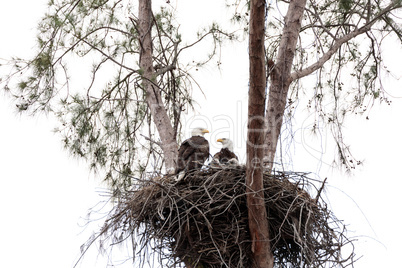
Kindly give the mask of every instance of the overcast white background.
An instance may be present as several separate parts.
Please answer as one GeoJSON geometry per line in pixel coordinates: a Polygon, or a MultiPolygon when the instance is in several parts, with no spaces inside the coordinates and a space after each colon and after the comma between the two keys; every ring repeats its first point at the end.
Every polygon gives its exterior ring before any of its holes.
{"type": "MultiPolygon", "coordinates": [[[[15,106],[1,91],[0,99],[0,267],[72,267],[79,256],[80,246],[93,231],[82,227],[88,209],[105,199],[98,194],[102,189],[99,179],[89,174],[86,164],[70,157],[62,148],[61,138],[50,131],[57,125],[50,116],[31,117],[18,115],[15,111],[15,106]]],[[[397,267],[400,263],[400,256],[402,236],[400,229],[401,186],[402,116],[402,84],[400,71],[398,80],[386,79],[387,90],[396,97],[391,106],[383,105],[373,108],[369,115],[370,119],[349,117],[346,126],[346,137],[359,159],[364,159],[364,165],[349,176],[332,169],[327,165],[332,156],[330,146],[326,146],[326,137],[315,139],[310,137],[301,117],[297,122],[293,163],[294,170],[312,172],[322,178],[328,177],[329,185],[325,195],[336,216],[348,226],[350,236],[358,238],[356,253],[363,256],[354,267],[397,267]],[[324,155],[316,150],[323,144],[330,156],[324,155]]],[[[241,45],[224,49],[222,71],[209,67],[199,73],[198,82],[202,85],[206,98],[198,94],[199,107],[196,118],[189,117],[187,127],[199,123],[211,129],[210,140],[212,154],[218,150],[218,145],[213,141],[222,136],[233,135],[236,153],[244,160],[245,146],[244,140],[247,102],[247,64],[238,64],[247,60],[247,46],[241,45]]],[[[0,59],[17,55],[22,57],[31,55],[34,45],[36,24],[44,13],[46,1],[17,0],[0,3],[0,59]]],[[[180,9],[189,11],[180,15],[183,20],[191,18],[194,24],[182,25],[183,30],[198,29],[198,22],[208,21],[209,17],[220,16],[227,11],[207,8],[215,1],[182,1],[174,1],[180,9]]],[[[108,257],[97,257],[95,249],[79,267],[106,267],[108,257]]],[[[402,51],[391,44],[387,60],[391,60],[390,66],[398,66],[402,60],[402,51]]],[[[130,267],[128,262],[123,267],[130,267]]]]}

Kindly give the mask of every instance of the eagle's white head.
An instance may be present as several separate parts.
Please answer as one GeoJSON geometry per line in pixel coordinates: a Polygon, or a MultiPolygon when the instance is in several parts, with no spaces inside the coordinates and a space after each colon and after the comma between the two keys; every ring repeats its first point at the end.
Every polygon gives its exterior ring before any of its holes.
{"type": "Polygon", "coordinates": [[[204,136],[205,133],[209,133],[210,132],[206,129],[199,127],[195,128],[194,128],[191,133],[192,136],[204,136]]]}
{"type": "Polygon", "coordinates": [[[233,143],[230,139],[226,138],[220,138],[222,139],[218,139],[217,142],[221,142],[222,144],[222,148],[226,148],[232,152],[233,152],[233,143]]]}

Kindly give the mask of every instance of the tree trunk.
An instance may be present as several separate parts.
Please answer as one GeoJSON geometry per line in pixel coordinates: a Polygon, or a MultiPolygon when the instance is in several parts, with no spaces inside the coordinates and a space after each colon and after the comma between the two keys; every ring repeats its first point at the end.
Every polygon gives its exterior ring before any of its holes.
{"type": "Polygon", "coordinates": [[[167,174],[175,170],[177,159],[177,144],[174,131],[161,97],[161,92],[159,88],[156,84],[156,73],[153,67],[152,52],[152,26],[153,22],[152,7],[152,0],[139,0],[139,9],[138,24],[140,47],[140,59],[139,64],[143,73],[142,80],[143,86],[146,91],[146,100],[150,110],[153,121],[158,131],[161,141],[161,145],[164,155],[165,165],[167,174]]]}
{"type": "Polygon", "coordinates": [[[250,80],[248,111],[248,131],[247,154],[246,172],[247,200],[249,223],[249,227],[252,241],[253,263],[253,267],[264,268],[268,268],[273,267],[273,255],[271,250],[268,223],[268,219],[264,201],[263,168],[262,161],[264,153],[264,140],[265,136],[264,127],[265,94],[266,84],[265,51],[264,47],[265,25],[265,15],[266,5],[265,0],[251,0],[250,3],[251,8],[250,13],[250,32],[249,36],[250,80]]]}
{"type": "Polygon", "coordinates": [[[277,61],[274,65],[272,61],[268,66],[270,73],[271,85],[269,89],[268,103],[266,112],[267,126],[266,138],[265,142],[267,146],[264,153],[264,161],[267,162],[269,168],[272,169],[272,167],[283,120],[283,117],[287,101],[288,90],[291,82],[291,70],[300,29],[305,6],[306,4],[306,0],[292,0],[289,4],[288,10],[284,21],[285,23],[282,34],[277,57],[277,61]]]}

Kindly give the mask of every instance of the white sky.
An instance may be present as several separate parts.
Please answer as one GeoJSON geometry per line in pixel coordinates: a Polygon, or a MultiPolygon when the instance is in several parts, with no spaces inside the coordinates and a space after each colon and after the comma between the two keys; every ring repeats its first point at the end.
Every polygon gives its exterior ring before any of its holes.
{"type": "MultiPolygon", "coordinates": [[[[88,209],[104,199],[99,196],[99,183],[89,173],[85,164],[73,159],[62,148],[60,137],[50,132],[56,125],[52,118],[20,116],[15,113],[14,104],[0,92],[0,123],[2,127],[0,133],[0,207],[1,211],[0,232],[0,267],[72,267],[80,252],[79,246],[91,235],[91,228],[84,229],[81,225],[88,209]]],[[[349,234],[358,238],[356,253],[364,256],[354,267],[395,267],[399,262],[402,237],[400,230],[399,215],[401,203],[400,194],[402,176],[399,170],[401,159],[399,153],[402,149],[402,99],[394,99],[391,106],[382,105],[373,109],[368,121],[361,118],[349,118],[346,127],[347,140],[358,157],[365,160],[364,165],[350,177],[328,167],[328,157],[316,152],[315,141],[308,135],[301,119],[298,123],[300,127],[295,138],[296,142],[293,164],[295,171],[310,171],[318,174],[323,178],[328,177],[329,187],[325,193],[336,216],[348,226],[349,234]]],[[[245,150],[244,137],[247,106],[247,83],[248,65],[238,63],[247,60],[246,44],[224,49],[222,73],[211,67],[199,72],[199,79],[207,98],[197,97],[201,107],[196,118],[188,118],[188,126],[196,119],[212,130],[209,136],[212,154],[219,149],[214,140],[231,133],[235,142],[235,149],[242,160],[245,150]]],[[[36,24],[44,12],[46,1],[19,0],[0,3],[0,59],[16,55],[27,56],[32,52],[36,24]]],[[[187,10],[197,10],[197,12],[180,13],[184,21],[188,15],[195,22],[206,21],[211,17],[221,15],[219,9],[209,12],[200,12],[201,8],[210,6],[214,1],[204,2],[187,7],[191,1],[178,1],[178,7],[187,10]]],[[[107,258],[96,256],[95,251],[88,255],[81,267],[106,267],[107,258]]],[[[395,95],[402,97],[402,82],[390,80],[387,89],[395,95]]],[[[399,49],[387,54],[392,61],[390,65],[400,65],[402,53],[399,49]]],[[[186,28],[196,27],[190,23],[186,28]]],[[[127,262],[123,267],[131,267],[127,262]]]]}

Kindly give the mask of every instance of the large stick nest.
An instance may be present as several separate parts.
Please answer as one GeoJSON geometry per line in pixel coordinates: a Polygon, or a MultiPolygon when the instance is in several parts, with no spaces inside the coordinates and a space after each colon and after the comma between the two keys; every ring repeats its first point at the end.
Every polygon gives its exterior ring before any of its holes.
{"type": "MultiPolygon", "coordinates": [[[[248,213],[246,200],[245,167],[212,168],[188,173],[185,178],[177,183],[172,176],[154,178],[136,189],[123,195],[106,222],[101,232],[101,242],[118,243],[128,237],[132,237],[135,255],[143,263],[148,254],[143,252],[145,247],[152,247],[152,251],[160,253],[160,265],[164,267],[173,267],[183,262],[192,264],[193,267],[251,267],[252,258],[251,245],[248,223],[248,213]]],[[[320,196],[324,184],[306,178],[305,174],[284,172],[272,174],[264,174],[264,191],[272,250],[274,255],[275,267],[345,267],[353,263],[353,244],[346,238],[344,225],[333,216],[320,196]],[[346,244],[351,246],[346,258],[342,257],[341,251],[346,244]],[[309,192],[315,194],[313,198],[309,192]]]]}

